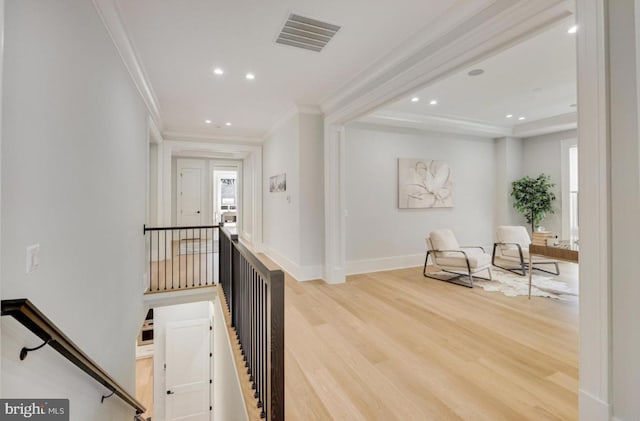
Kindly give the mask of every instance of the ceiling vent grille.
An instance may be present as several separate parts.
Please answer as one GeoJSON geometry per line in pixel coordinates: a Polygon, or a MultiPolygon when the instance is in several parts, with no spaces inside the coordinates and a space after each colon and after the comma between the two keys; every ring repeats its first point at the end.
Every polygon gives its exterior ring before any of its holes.
{"type": "Polygon", "coordinates": [[[294,14],[290,14],[276,40],[277,43],[319,52],[323,49],[341,27],[336,25],[331,24],[294,14]]]}

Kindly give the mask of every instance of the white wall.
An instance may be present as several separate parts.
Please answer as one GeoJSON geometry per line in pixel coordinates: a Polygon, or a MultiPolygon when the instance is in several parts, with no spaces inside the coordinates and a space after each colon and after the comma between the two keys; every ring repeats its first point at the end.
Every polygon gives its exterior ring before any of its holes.
{"type": "Polygon", "coordinates": [[[199,319],[207,319],[211,321],[213,314],[213,305],[211,301],[202,301],[198,302],[160,307],[154,308],[154,341],[153,345],[154,365],[154,419],[164,420],[166,411],[165,404],[166,399],[165,374],[164,364],[166,363],[166,329],[168,323],[194,320],[199,319]]]}
{"type": "Polygon", "coordinates": [[[322,116],[309,114],[300,114],[299,118],[300,136],[300,207],[301,265],[306,266],[321,266],[324,261],[324,192],[323,135],[324,126],[322,116]]]}
{"type": "Polygon", "coordinates": [[[485,138],[459,135],[433,133],[421,131],[360,124],[351,124],[346,131],[346,179],[348,216],[347,221],[347,272],[351,273],[423,264],[426,249],[425,238],[432,229],[451,228],[462,245],[482,245],[488,248],[493,244],[495,203],[495,175],[494,140],[485,138]],[[397,158],[421,158],[447,161],[451,167],[454,186],[454,208],[420,209],[398,209],[397,174],[397,158]]]}
{"type": "Polygon", "coordinates": [[[263,240],[266,253],[297,280],[317,279],[322,276],[324,257],[324,194],[323,173],[324,169],[323,156],[323,117],[317,114],[296,113],[276,129],[265,141],[263,147],[263,240]],[[287,192],[269,193],[269,177],[286,172],[287,192]]]}
{"type": "Polygon", "coordinates": [[[243,421],[248,419],[240,382],[239,380],[229,336],[226,326],[221,302],[216,298],[214,304],[214,358],[213,362],[214,366],[214,405],[213,416],[214,420],[235,421],[243,421]]]}
{"type": "MultiPolygon", "coordinates": [[[[76,343],[130,392],[135,390],[135,339],[144,316],[140,286],[145,269],[144,240],[140,230],[146,219],[146,157],[148,150],[147,116],[144,105],[92,3],[82,0],[53,1],[7,1],[6,8],[3,89],[2,200],[2,298],[29,298],[76,343]],[[29,275],[25,275],[25,247],[36,243],[41,245],[40,269],[29,275]]],[[[103,387],[48,348],[32,354],[23,363],[17,359],[20,346],[38,344],[39,340],[12,320],[2,317],[2,397],[70,397],[72,420],[98,420],[129,419],[134,412],[116,397],[100,404],[103,387]]]]}
{"type": "Polygon", "coordinates": [[[159,183],[158,176],[158,145],[153,143],[149,143],[148,168],[148,216],[147,223],[153,227],[158,226],[158,207],[159,203],[158,198],[159,183]]]}
{"type": "Polygon", "coordinates": [[[287,121],[269,137],[264,141],[263,148],[263,242],[268,254],[283,256],[292,263],[296,265],[300,263],[300,200],[299,193],[300,189],[299,178],[299,118],[296,114],[287,121]],[[269,178],[282,173],[286,173],[286,192],[269,192],[269,178]]]}
{"type": "MultiPolygon", "coordinates": [[[[547,216],[541,225],[551,232],[559,236],[562,236],[562,207],[564,207],[562,193],[562,171],[563,165],[568,165],[568,161],[565,163],[562,162],[562,141],[568,139],[573,139],[577,138],[576,130],[571,130],[556,133],[528,138],[523,139],[523,175],[528,175],[534,178],[543,173],[551,176],[551,181],[555,184],[554,191],[556,195],[556,201],[554,207],[555,213],[547,216]]],[[[529,226],[524,218],[519,215],[521,225],[529,226]]]]}
{"type": "Polygon", "coordinates": [[[496,211],[495,223],[496,227],[502,225],[518,225],[522,224],[522,217],[513,207],[513,200],[511,196],[512,187],[512,183],[523,176],[523,145],[522,140],[518,138],[505,137],[503,138],[495,139],[495,155],[496,211]]]}

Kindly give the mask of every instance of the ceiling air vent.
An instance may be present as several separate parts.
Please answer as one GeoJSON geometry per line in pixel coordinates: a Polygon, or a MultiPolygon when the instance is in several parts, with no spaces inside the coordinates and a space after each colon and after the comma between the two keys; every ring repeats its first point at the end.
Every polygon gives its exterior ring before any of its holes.
{"type": "Polygon", "coordinates": [[[276,40],[277,43],[310,50],[320,52],[333,37],[340,28],[340,26],[335,25],[294,14],[290,14],[288,18],[276,40]]]}

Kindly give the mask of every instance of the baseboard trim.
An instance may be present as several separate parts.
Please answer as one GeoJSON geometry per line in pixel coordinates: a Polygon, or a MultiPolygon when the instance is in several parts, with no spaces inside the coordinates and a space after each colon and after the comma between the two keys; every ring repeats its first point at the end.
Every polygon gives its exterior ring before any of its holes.
{"type": "Polygon", "coordinates": [[[421,254],[417,254],[400,256],[396,256],[380,258],[349,261],[347,263],[346,275],[350,275],[400,269],[424,265],[425,254],[421,254]]]}
{"type": "Polygon", "coordinates": [[[599,421],[612,419],[611,416],[611,405],[605,402],[585,391],[581,389],[579,391],[579,417],[581,421],[599,421]]]}
{"type": "Polygon", "coordinates": [[[305,281],[323,279],[323,266],[319,265],[311,265],[303,266],[295,263],[266,244],[263,244],[263,253],[279,266],[293,278],[298,281],[305,281]]]}

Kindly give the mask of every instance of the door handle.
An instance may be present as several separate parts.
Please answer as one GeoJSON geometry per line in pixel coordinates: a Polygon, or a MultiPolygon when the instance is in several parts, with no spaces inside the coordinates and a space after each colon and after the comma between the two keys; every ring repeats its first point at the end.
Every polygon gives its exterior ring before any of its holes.
{"type": "Polygon", "coordinates": [[[200,211],[198,209],[197,214],[200,214],[200,211]]]}
{"type": "Polygon", "coordinates": [[[166,394],[169,395],[175,394],[176,393],[170,390],[167,390],[166,394]]]}

